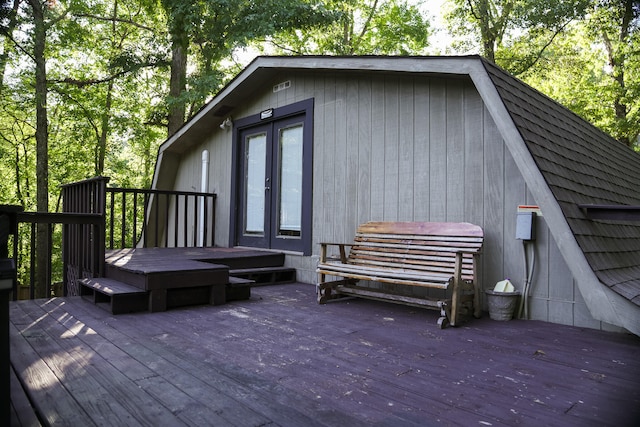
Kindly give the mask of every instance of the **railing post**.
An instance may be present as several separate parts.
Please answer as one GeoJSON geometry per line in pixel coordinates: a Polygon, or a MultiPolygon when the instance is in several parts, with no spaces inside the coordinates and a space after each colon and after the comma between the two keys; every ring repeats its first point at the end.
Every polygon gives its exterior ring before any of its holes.
{"type": "Polygon", "coordinates": [[[63,202],[63,213],[75,213],[100,214],[102,218],[100,227],[95,225],[90,226],[82,224],[63,225],[63,277],[64,295],[68,295],[70,289],[77,290],[76,281],[86,274],[93,276],[101,275],[104,269],[105,234],[106,188],[109,178],[104,176],[62,186],[63,202]]]}
{"type": "Polygon", "coordinates": [[[17,213],[23,211],[21,206],[0,205],[0,406],[0,425],[11,425],[10,390],[10,368],[9,299],[17,299],[17,277],[16,273],[17,253],[17,213]],[[9,235],[13,235],[13,259],[9,259],[9,235]]]}
{"type": "Polygon", "coordinates": [[[11,425],[10,397],[10,356],[9,311],[9,304],[10,296],[15,278],[15,268],[13,259],[0,259],[0,406],[0,423],[3,425],[11,425]]]}

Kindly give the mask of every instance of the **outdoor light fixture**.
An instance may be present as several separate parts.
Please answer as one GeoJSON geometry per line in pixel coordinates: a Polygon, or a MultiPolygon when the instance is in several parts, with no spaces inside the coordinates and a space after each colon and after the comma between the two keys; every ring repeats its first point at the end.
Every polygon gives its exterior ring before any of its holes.
{"type": "Polygon", "coordinates": [[[230,117],[228,117],[220,124],[220,128],[224,130],[227,129],[227,130],[230,129],[233,125],[233,123],[230,117]]]}
{"type": "Polygon", "coordinates": [[[266,110],[265,110],[260,113],[260,119],[263,120],[267,119],[272,117],[274,112],[273,108],[271,108],[266,110]]]}

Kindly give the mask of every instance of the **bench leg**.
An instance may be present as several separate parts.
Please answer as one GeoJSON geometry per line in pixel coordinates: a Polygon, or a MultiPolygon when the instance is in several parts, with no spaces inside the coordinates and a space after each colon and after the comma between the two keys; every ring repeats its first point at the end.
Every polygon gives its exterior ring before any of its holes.
{"type": "Polygon", "coordinates": [[[480,285],[480,276],[478,268],[479,264],[479,254],[473,254],[473,278],[474,276],[473,284],[474,298],[473,302],[474,306],[474,314],[473,312],[475,318],[480,318],[482,314],[481,309],[481,291],[482,287],[480,285]]]}
{"type": "Polygon", "coordinates": [[[332,287],[326,283],[318,283],[316,289],[317,296],[317,300],[318,304],[322,304],[327,302],[331,295],[332,287]]]}
{"type": "Polygon", "coordinates": [[[324,304],[330,300],[344,297],[338,292],[336,292],[335,288],[340,285],[354,285],[358,281],[354,279],[344,279],[340,280],[318,283],[316,288],[318,304],[324,304]]]}
{"type": "Polygon", "coordinates": [[[449,318],[451,317],[451,313],[449,309],[449,307],[446,301],[439,301],[437,306],[441,309],[440,310],[441,317],[437,320],[437,324],[440,329],[443,329],[449,325],[449,318]]]}
{"type": "Polygon", "coordinates": [[[480,293],[479,286],[475,280],[473,283],[474,292],[473,301],[473,307],[474,311],[473,313],[474,317],[478,319],[482,316],[480,298],[480,293]]]}

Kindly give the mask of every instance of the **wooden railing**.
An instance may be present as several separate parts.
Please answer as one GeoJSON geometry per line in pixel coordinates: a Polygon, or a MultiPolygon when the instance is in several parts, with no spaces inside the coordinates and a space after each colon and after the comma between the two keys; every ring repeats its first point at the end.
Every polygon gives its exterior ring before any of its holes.
{"type": "Polygon", "coordinates": [[[106,188],[107,201],[106,222],[107,237],[106,248],[111,249],[134,247],[181,247],[214,246],[215,205],[216,194],[194,192],[114,188],[106,188]]]}
{"type": "MultiPolygon", "coordinates": [[[[48,213],[22,212],[17,214],[18,231],[13,240],[13,244],[19,278],[30,283],[30,298],[55,295],[78,295],[78,279],[88,277],[99,277],[103,274],[105,250],[138,247],[169,247],[214,246],[215,201],[216,195],[205,193],[117,188],[106,188],[109,178],[99,177],[62,186],[62,213],[48,213]],[[48,230],[46,288],[43,295],[34,289],[36,224],[47,224],[48,230]],[[52,282],[61,284],[61,289],[52,290],[52,282]]],[[[17,298],[17,290],[14,284],[13,298],[17,298]]]]}
{"type": "MultiPolygon", "coordinates": [[[[104,244],[104,216],[96,213],[48,213],[24,212],[17,215],[18,225],[29,224],[30,228],[29,281],[31,285],[29,294],[30,298],[47,296],[78,295],[77,279],[88,277],[99,277],[103,274],[105,253],[104,244]],[[39,223],[48,225],[47,240],[48,244],[46,260],[36,260],[35,252],[36,244],[36,227],[39,223]],[[62,275],[62,288],[53,293],[52,285],[54,273],[54,248],[62,251],[62,271],[57,273],[62,275]],[[36,292],[35,281],[35,261],[46,263],[46,277],[40,292],[36,292]],[[59,248],[54,245],[54,228],[57,224],[62,226],[62,242],[59,248]]],[[[17,289],[14,289],[14,299],[17,298],[17,289]]],[[[21,260],[19,256],[18,266],[21,260]]]]}

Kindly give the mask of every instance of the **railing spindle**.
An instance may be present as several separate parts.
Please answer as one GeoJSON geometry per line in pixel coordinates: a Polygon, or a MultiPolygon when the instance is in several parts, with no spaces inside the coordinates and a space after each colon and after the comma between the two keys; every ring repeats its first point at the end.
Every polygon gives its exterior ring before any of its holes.
{"type": "Polygon", "coordinates": [[[174,232],[174,246],[176,247],[178,246],[179,230],[179,205],[180,195],[176,195],[175,197],[174,210],[174,228],[173,226],[174,232]]]}
{"type": "Polygon", "coordinates": [[[53,224],[48,224],[47,227],[48,237],[47,258],[46,279],[46,283],[45,287],[46,291],[46,296],[47,298],[51,297],[52,292],[51,291],[52,266],[52,252],[53,244],[52,240],[53,236],[53,224]]]}
{"type": "Polygon", "coordinates": [[[188,237],[188,207],[189,195],[185,195],[184,199],[183,212],[183,243],[184,247],[188,247],[187,235],[188,237]]]}
{"type": "Polygon", "coordinates": [[[121,218],[121,247],[125,248],[126,226],[126,196],[127,192],[123,191],[122,194],[122,198],[121,207],[122,211],[121,218]]]}
{"type": "Polygon", "coordinates": [[[31,282],[30,291],[30,299],[35,299],[35,266],[36,258],[35,260],[36,238],[36,223],[31,223],[31,236],[30,259],[30,284],[31,282]]]}
{"type": "Polygon", "coordinates": [[[115,227],[114,223],[115,211],[114,213],[115,205],[115,194],[111,192],[110,205],[110,237],[109,241],[110,241],[109,249],[113,249],[114,247],[114,227],[115,227]]]}
{"type": "Polygon", "coordinates": [[[133,195],[133,213],[132,218],[133,216],[133,228],[131,248],[136,246],[137,234],[137,209],[138,191],[134,190],[133,195]]]}
{"type": "MultiPolygon", "coordinates": [[[[144,193],[144,209],[143,207],[144,213],[144,217],[145,225],[147,220],[148,211],[149,193],[144,193]]],[[[144,241],[143,245],[144,247],[148,247],[148,236],[147,238],[148,233],[144,231],[143,232],[144,241]]]]}

